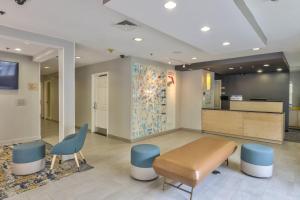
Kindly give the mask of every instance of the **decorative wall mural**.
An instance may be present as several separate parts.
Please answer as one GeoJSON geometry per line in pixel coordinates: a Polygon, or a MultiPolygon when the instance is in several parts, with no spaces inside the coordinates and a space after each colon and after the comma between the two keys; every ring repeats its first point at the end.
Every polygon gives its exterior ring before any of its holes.
{"type": "Polygon", "coordinates": [[[167,117],[166,112],[167,103],[166,99],[167,79],[167,70],[159,67],[151,66],[147,65],[134,64],[132,67],[132,100],[131,129],[133,138],[137,138],[161,132],[166,130],[167,117]]]}

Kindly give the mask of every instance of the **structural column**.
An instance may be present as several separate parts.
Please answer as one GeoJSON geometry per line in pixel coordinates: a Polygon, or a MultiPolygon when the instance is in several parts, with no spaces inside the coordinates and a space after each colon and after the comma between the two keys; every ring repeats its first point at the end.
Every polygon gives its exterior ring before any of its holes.
{"type": "Polygon", "coordinates": [[[66,136],[70,134],[75,133],[75,44],[71,42],[69,46],[64,46],[64,48],[60,48],[58,53],[59,57],[59,141],[62,141],[66,136]]]}

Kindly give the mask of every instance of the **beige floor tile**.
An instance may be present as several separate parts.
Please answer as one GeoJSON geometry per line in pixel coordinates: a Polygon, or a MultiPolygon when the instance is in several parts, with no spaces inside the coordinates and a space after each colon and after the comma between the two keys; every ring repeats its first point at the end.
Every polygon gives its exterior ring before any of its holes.
{"type": "MultiPolygon", "coordinates": [[[[162,192],[162,180],[161,178],[151,182],[141,182],[134,180],[130,177],[130,151],[132,144],[128,144],[120,141],[103,137],[96,134],[88,134],[88,136],[83,150],[88,162],[96,168],[85,172],[78,173],[55,182],[53,182],[35,190],[24,193],[15,197],[17,199],[22,199],[26,200],[35,198],[35,196],[44,195],[46,199],[63,200],[68,200],[72,199],[81,200],[97,199],[114,200],[124,199],[141,200],[179,200],[188,199],[189,195],[170,187],[162,192]]],[[[300,144],[296,143],[286,142],[282,145],[270,144],[265,144],[274,148],[275,152],[275,159],[274,176],[270,179],[258,179],[247,176],[240,172],[240,145],[236,152],[230,158],[230,164],[229,168],[225,166],[219,167],[220,175],[210,175],[195,189],[194,196],[194,200],[259,200],[274,200],[278,199],[283,200],[298,200],[300,196],[300,144]]],[[[191,132],[181,131],[175,133],[150,139],[138,143],[148,143],[158,145],[163,153],[202,137],[205,135],[191,132]]],[[[58,127],[57,123],[45,121],[43,125],[43,139],[52,144],[56,144],[58,140],[58,127]]],[[[254,142],[240,139],[226,138],[236,141],[238,144],[254,142]]]]}

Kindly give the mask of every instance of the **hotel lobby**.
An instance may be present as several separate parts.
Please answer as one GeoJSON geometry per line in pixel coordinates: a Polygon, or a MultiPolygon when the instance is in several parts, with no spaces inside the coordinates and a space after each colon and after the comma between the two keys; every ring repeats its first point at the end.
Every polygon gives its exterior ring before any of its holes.
{"type": "Polygon", "coordinates": [[[295,200],[300,198],[300,95],[298,87],[300,83],[300,30],[296,24],[300,19],[300,2],[296,0],[287,1],[279,0],[234,0],[218,2],[206,0],[165,0],[157,1],[135,0],[90,0],[85,2],[78,0],[53,1],[4,0],[0,8],[0,200],[70,199],[79,200],[109,199],[182,200],[223,199],[234,200],[254,199],[269,200],[284,199],[295,200]]]}

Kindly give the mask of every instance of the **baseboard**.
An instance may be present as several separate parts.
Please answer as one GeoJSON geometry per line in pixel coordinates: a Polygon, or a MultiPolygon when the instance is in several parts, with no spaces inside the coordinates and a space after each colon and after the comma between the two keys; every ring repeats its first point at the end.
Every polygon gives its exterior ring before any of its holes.
{"type": "Polygon", "coordinates": [[[200,133],[204,133],[202,130],[198,129],[182,128],[179,128],[180,131],[184,131],[193,132],[200,133]]]}
{"type": "Polygon", "coordinates": [[[107,137],[110,138],[122,141],[122,142],[131,143],[131,140],[126,138],[121,137],[110,134],[108,134],[107,137]]]}
{"type": "Polygon", "coordinates": [[[181,129],[173,129],[171,130],[165,131],[151,135],[146,136],[134,139],[129,140],[131,141],[131,143],[141,142],[139,141],[141,141],[152,138],[161,136],[170,134],[175,132],[181,129]]]}
{"type": "Polygon", "coordinates": [[[152,138],[161,136],[170,134],[175,132],[179,130],[180,129],[174,129],[166,131],[165,131],[151,135],[142,137],[140,138],[133,139],[129,139],[113,135],[109,134],[108,135],[108,136],[106,137],[115,139],[128,143],[134,143],[138,142],[152,138]]]}
{"type": "Polygon", "coordinates": [[[7,140],[2,140],[0,143],[0,145],[9,145],[21,143],[32,142],[30,141],[40,140],[41,138],[40,136],[36,136],[34,137],[22,138],[7,140]]]}
{"type": "MultiPolygon", "coordinates": [[[[82,126],[76,125],[75,124],[75,129],[78,129],[78,131],[81,127],[82,126]]],[[[88,128],[88,132],[91,133],[92,133],[92,132],[90,128],[88,128]]]]}

